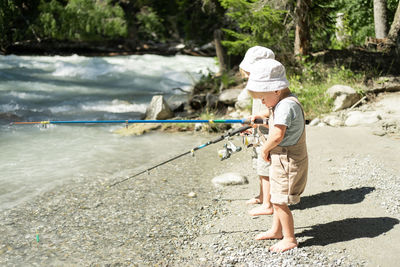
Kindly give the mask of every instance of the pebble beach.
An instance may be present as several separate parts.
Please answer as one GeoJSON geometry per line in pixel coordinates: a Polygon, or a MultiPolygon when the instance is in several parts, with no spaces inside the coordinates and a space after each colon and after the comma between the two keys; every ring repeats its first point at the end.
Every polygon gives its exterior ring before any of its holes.
{"type": "Polygon", "coordinates": [[[40,195],[29,201],[0,213],[0,266],[226,266],[390,266],[400,259],[399,247],[389,245],[400,240],[399,218],[399,193],[400,186],[399,167],[388,161],[399,149],[398,140],[370,135],[363,128],[308,128],[309,153],[311,162],[308,186],[300,203],[292,208],[295,220],[295,232],[299,242],[299,247],[284,253],[271,253],[267,250],[276,240],[254,241],[254,235],[267,230],[272,220],[271,216],[250,217],[247,212],[251,207],[245,204],[246,200],[258,193],[258,179],[250,166],[251,150],[245,149],[224,161],[218,161],[216,145],[198,151],[194,157],[186,156],[115,186],[109,186],[123,177],[110,177],[100,180],[81,177],[40,195]],[[249,184],[215,188],[211,182],[211,178],[227,172],[237,172],[248,178],[249,184]],[[367,150],[356,142],[372,141],[370,148],[381,147],[381,151],[367,150]],[[378,247],[386,252],[373,255],[372,251],[379,251],[378,247]],[[342,143],[335,143],[338,136],[344,137],[342,143]],[[348,142],[351,135],[354,139],[348,142]]]}

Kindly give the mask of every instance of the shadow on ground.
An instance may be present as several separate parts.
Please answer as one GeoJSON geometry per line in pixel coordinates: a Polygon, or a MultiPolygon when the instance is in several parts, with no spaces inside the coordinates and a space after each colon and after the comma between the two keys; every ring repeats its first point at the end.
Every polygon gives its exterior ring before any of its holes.
{"type": "Polygon", "coordinates": [[[365,198],[365,196],[376,189],[373,187],[361,187],[359,188],[353,188],[345,190],[338,190],[334,191],[334,190],[327,192],[323,192],[315,195],[302,197],[300,203],[289,207],[292,210],[300,210],[307,209],[319,206],[322,206],[334,204],[354,204],[362,202],[365,198]]]}
{"type": "Polygon", "coordinates": [[[299,244],[303,247],[309,246],[318,245],[324,246],[329,244],[347,241],[360,238],[372,238],[378,236],[391,230],[395,225],[399,223],[398,219],[387,217],[379,217],[375,218],[350,218],[342,220],[330,222],[325,224],[318,224],[311,227],[312,228],[295,235],[298,237],[312,237],[299,244]]]}

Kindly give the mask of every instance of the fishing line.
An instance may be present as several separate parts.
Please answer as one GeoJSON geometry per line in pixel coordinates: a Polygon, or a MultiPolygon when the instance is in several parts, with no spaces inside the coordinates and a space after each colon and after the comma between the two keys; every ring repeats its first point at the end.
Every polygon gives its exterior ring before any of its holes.
{"type": "Polygon", "coordinates": [[[116,182],[108,186],[111,187],[120,184],[126,181],[138,176],[142,174],[150,171],[158,167],[177,159],[183,156],[190,154],[194,154],[194,152],[205,147],[209,146],[209,145],[217,143],[229,137],[233,136],[246,130],[253,127],[251,125],[247,125],[239,128],[235,130],[231,130],[217,138],[209,141],[199,146],[195,147],[190,150],[176,156],[165,161],[155,165],[149,168],[139,172],[122,180],[116,182]]]}

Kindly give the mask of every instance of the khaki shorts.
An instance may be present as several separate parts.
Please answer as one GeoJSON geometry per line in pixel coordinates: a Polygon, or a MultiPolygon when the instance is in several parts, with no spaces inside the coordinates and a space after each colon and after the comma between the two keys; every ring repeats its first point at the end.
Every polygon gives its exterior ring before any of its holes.
{"type": "Polygon", "coordinates": [[[300,200],[300,196],[304,191],[307,182],[308,160],[307,152],[291,155],[289,158],[286,147],[276,147],[271,154],[270,183],[271,197],[271,202],[275,204],[288,204],[286,205],[297,204],[300,200]]]}
{"type": "Polygon", "coordinates": [[[256,175],[269,177],[270,176],[269,171],[270,173],[269,165],[270,167],[270,163],[265,161],[262,157],[261,154],[261,146],[259,146],[255,148],[255,152],[256,156],[257,157],[253,158],[253,169],[255,169],[257,174],[256,175]]]}

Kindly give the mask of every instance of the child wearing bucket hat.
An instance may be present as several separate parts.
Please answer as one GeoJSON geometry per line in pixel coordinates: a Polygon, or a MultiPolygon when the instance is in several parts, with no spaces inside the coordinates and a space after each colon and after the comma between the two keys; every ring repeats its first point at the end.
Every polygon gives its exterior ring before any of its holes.
{"type": "Polygon", "coordinates": [[[303,109],[297,98],[293,95],[289,89],[289,83],[287,79],[284,66],[279,62],[273,59],[266,59],[256,63],[254,71],[250,73],[248,82],[246,87],[250,95],[254,98],[261,99],[262,102],[269,110],[263,114],[252,116],[251,121],[257,118],[268,119],[269,131],[269,136],[262,146],[261,153],[265,161],[271,162],[270,171],[270,186],[271,200],[274,210],[272,227],[266,232],[261,233],[256,236],[256,240],[271,239],[280,239],[282,240],[270,247],[270,251],[275,252],[282,252],[297,247],[297,241],[294,234],[294,223],[293,216],[290,210],[289,205],[298,203],[306,185],[308,168],[308,157],[306,144],[305,125],[305,118],[303,109]]]}
{"type": "MultiPolygon", "coordinates": [[[[270,215],[274,212],[270,200],[269,164],[271,163],[265,161],[260,154],[261,146],[253,145],[254,152],[253,165],[259,177],[260,185],[259,195],[247,201],[247,204],[260,204],[262,205],[252,208],[249,212],[250,216],[270,215]]],[[[242,75],[246,78],[254,71],[255,71],[256,63],[267,58],[274,59],[275,57],[273,51],[263,46],[255,46],[248,49],[243,60],[242,61],[239,66],[242,75]]],[[[260,99],[253,99],[252,106],[252,115],[266,112],[267,108],[262,104],[260,99]]],[[[261,126],[253,130],[255,135],[268,135],[268,129],[261,126]]],[[[237,99],[250,97],[246,88],[245,88],[237,99]]]]}

